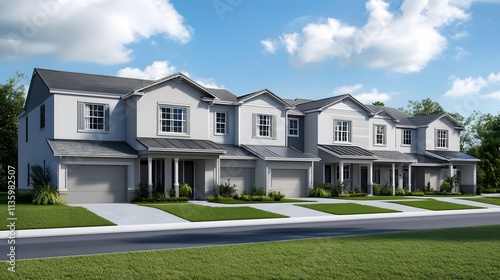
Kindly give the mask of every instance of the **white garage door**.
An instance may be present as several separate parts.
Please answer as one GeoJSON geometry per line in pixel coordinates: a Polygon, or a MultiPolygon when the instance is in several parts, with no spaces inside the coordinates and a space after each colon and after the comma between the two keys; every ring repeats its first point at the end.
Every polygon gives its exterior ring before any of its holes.
{"type": "Polygon", "coordinates": [[[253,177],[254,179],[254,168],[226,167],[220,169],[221,175],[220,182],[221,184],[225,183],[229,178],[231,185],[234,184],[237,186],[237,192],[240,196],[242,192],[245,188],[249,193],[253,185],[254,187],[253,177]]]}
{"type": "Polygon", "coordinates": [[[284,193],[286,198],[302,197],[306,196],[307,184],[307,176],[306,170],[298,170],[272,169],[271,172],[272,179],[271,180],[271,190],[278,191],[284,193]]]}
{"type": "Polygon", "coordinates": [[[67,199],[68,203],[103,203],[126,202],[126,166],[82,165],[70,165],[68,168],[68,173],[67,186],[68,192],[67,199]]]}

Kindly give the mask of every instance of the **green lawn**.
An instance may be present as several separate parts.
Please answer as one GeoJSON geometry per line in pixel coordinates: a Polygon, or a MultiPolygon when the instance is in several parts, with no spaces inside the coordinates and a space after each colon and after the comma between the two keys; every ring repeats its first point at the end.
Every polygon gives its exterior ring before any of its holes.
{"type": "Polygon", "coordinates": [[[365,196],[363,197],[332,197],[333,199],[352,200],[399,200],[414,199],[418,199],[423,197],[417,197],[397,196],[365,196]]]}
{"type": "Polygon", "coordinates": [[[297,204],[295,205],[319,211],[331,214],[340,215],[363,214],[385,213],[389,213],[400,212],[395,210],[376,207],[366,205],[362,205],[354,203],[337,203],[333,204],[297,204]]]}
{"type": "Polygon", "coordinates": [[[8,262],[2,262],[0,279],[40,279],[40,275],[47,279],[237,279],[399,279],[500,279],[500,264],[498,260],[500,244],[500,226],[491,226],[369,235],[350,237],[338,237],[238,245],[111,254],[102,255],[16,261],[16,273],[7,272],[8,262]]]}
{"type": "Polygon", "coordinates": [[[277,218],[287,218],[289,217],[277,214],[257,209],[249,207],[213,207],[198,205],[190,203],[186,204],[155,204],[141,203],[140,205],[151,207],[170,213],[179,217],[193,222],[210,221],[233,220],[254,219],[277,218]]]}
{"type": "MultiPolygon", "coordinates": [[[[16,230],[27,229],[60,228],[71,227],[107,226],[111,226],[115,224],[105,219],[82,207],[75,207],[63,205],[45,205],[23,204],[16,204],[15,209],[15,213],[17,218],[16,225],[16,230]]],[[[0,220],[7,221],[8,213],[6,204],[1,204],[0,220]]],[[[8,230],[5,226],[1,230],[8,230]]]]}
{"type": "Polygon", "coordinates": [[[316,202],[312,200],[291,199],[283,199],[279,201],[246,201],[238,199],[223,199],[225,200],[215,201],[210,201],[210,203],[230,204],[250,204],[269,203],[290,203],[309,202],[316,202]]]}
{"type": "Polygon", "coordinates": [[[479,202],[483,203],[496,205],[500,206],[500,197],[479,197],[475,198],[461,198],[464,199],[479,202]]]}
{"type": "Polygon", "coordinates": [[[459,204],[448,202],[440,201],[433,199],[424,199],[426,200],[410,201],[393,201],[390,203],[395,203],[403,205],[431,210],[437,211],[444,210],[452,210],[475,209],[480,209],[483,207],[477,207],[459,204]]]}

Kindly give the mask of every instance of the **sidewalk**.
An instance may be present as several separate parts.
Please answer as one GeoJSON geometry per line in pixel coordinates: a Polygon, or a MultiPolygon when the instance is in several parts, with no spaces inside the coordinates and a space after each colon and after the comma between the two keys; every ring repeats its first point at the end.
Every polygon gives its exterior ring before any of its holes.
{"type": "Polygon", "coordinates": [[[213,207],[238,207],[245,206],[285,215],[291,218],[222,221],[208,222],[190,222],[156,209],[129,204],[110,204],[93,204],[77,205],[86,207],[91,210],[104,217],[112,215],[115,220],[123,216],[123,221],[116,226],[68,228],[26,230],[16,230],[16,238],[40,237],[74,235],[116,233],[172,230],[191,229],[201,229],[223,227],[228,227],[287,224],[355,220],[389,218],[449,215],[471,213],[500,213],[500,206],[447,197],[433,197],[433,199],[467,205],[483,207],[486,209],[435,211],[421,209],[378,200],[347,200],[316,198],[306,198],[317,202],[289,203],[233,204],[227,204],[209,203],[205,201],[189,202],[201,205],[213,207]],[[347,215],[333,215],[293,205],[306,203],[354,203],[396,210],[402,212],[394,213],[347,215]],[[151,213],[151,219],[141,220],[141,224],[133,223],[134,218],[124,213],[125,209],[144,214],[151,213]],[[98,213],[106,210],[112,209],[111,213],[98,213]],[[156,210],[149,213],[149,209],[156,210]],[[162,219],[160,224],[157,219],[162,219]],[[129,217],[133,220],[128,221],[129,217]]]}

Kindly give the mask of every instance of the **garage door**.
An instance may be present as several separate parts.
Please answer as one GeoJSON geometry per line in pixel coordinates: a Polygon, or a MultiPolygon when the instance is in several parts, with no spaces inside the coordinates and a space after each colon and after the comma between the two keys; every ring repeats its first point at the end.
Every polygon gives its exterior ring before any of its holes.
{"type": "Polygon", "coordinates": [[[220,182],[221,184],[227,182],[227,179],[230,179],[231,184],[235,184],[237,187],[237,192],[240,196],[242,192],[245,188],[250,193],[251,187],[255,185],[253,181],[254,175],[253,168],[226,167],[220,169],[221,175],[220,182]]]}
{"type": "Polygon", "coordinates": [[[68,203],[103,203],[126,202],[126,166],[106,166],[84,165],[70,165],[68,168],[68,177],[67,184],[68,192],[67,199],[68,203]]]}
{"type": "Polygon", "coordinates": [[[307,188],[307,181],[306,170],[296,170],[272,169],[271,172],[272,179],[271,180],[271,190],[283,192],[287,198],[300,197],[305,197],[307,188]]]}

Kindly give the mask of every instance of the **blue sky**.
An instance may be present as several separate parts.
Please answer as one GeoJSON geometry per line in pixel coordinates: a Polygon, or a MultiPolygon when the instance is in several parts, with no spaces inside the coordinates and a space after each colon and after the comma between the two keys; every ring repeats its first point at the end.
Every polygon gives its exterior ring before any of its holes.
{"type": "Polygon", "coordinates": [[[409,100],[432,99],[439,102],[446,110],[468,116],[473,110],[497,114],[500,110],[500,0],[385,0],[354,1],[216,0],[144,0],[140,1],[82,0],[48,0],[36,1],[3,1],[0,7],[0,81],[4,82],[17,71],[30,76],[35,67],[88,73],[157,79],[174,72],[183,72],[202,84],[212,87],[223,87],[240,96],[266,87],[283,98],[301,98],[318,99],[348,92],[367,104],[379,100],[392,107],[405,107],[409,100]]]}

